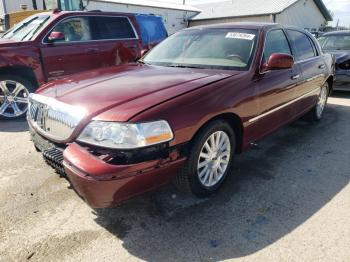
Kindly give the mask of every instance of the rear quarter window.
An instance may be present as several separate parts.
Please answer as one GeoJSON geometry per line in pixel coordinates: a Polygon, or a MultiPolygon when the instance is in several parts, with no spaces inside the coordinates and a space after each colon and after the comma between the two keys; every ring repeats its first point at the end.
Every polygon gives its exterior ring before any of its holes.
{"type": "Polygon", "coordinates": [[[294,48],[296,53],[296,57],[295,57],[297,61],[308,59],[317,56],[317,51],[315,46],[311,39],[305,34],[301,32],[293,30],[287,30],[288,35],[293,47],[294,48]]]}

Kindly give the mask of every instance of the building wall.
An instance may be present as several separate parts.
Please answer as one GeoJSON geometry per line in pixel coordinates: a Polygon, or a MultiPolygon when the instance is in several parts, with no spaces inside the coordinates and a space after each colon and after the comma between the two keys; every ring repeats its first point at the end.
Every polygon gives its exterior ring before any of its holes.
{"type": "MultiPolygon", "coordinates": [[[[318,29],[325,24],[325,19],[313,0],[300,0],[286,9],[281,13],[276,15],[276,22],[281,24],[297,26],[302,28],[313,29],[313,28],[318,29]]],[[[251,16],[247,17],[239,17],[225,18],[202,20],[196,20],[190,21],[190,26],[203,25],[219,23],[240,22],[244,21],[263,22],[273,22],[272,16],[251,16]]]]}
{"type": "Polygon", "coordinates": [[[196,13],[170,9],[152,7],[132,5],[114,3],[102,2],[95,1],[91,0],[86,8],[89,10],[94,10],[111,11],[133,13],[148,14],[152,14],[157,15],[163,17],[163,21],[167,30],[169,34],[172,34],[179,30],[183,29],[187,27],[187,23],[184,18],[192,16],[196,13]]]}
{"type": "Polygon", "coordinates": [[[276,22],[281,24],[297,26],[303,28],[311,29],[314,28],[318,30],[321,26],[325,24],[325,19],[324,17],[316,5],[313,0],[301,0],[289,7],[281,13],[276,15],[276,22]]]}
{"type": "MultiPolygon", "coordinates": [[[[33,10],[33,7],[32,0],[0,0],[0,16],[2,16],[6,13],[11,13],[19,11],[21,11],[21,6],[22,4],[26,4],[28,7],[27,11],[28,10],[33,10]]],[[[41,0],[36,0],[38,9],[42,9],[43,7],[42,3],[44,2],[41,0]]]]}
{"type": "Polygon", "coordinates": [[[250,16],[248,17],[240,17],[224,18],[214,19],[200,20],[196,20],[190,21],[190,26],[205,25],[220,23],[224,23],[241,22],[272,22],[272,17],[270,16],[250,16]]]}

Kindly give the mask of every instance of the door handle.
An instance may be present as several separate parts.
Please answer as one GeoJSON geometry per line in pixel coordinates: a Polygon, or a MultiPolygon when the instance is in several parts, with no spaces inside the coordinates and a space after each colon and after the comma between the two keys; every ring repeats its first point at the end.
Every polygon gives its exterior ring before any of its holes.
{"type": "Polygon", "coordinates": [[[99,49],[97,48],[89,48],[85,50],[86,52],[91,54],[98,53],[99,49]]]}
{"type": "Polygon", "coordinates": [[[317,67],[320,69],[324,69],[326,67],[324,66],[326,65],[322,64],[317,67]]]}
{"type": "Polygon", "coordinates": [[[290,78],[293,80],[299,79],[300,77],[300,75],[298,74],[296,75],[294,75],[290,78]]]}

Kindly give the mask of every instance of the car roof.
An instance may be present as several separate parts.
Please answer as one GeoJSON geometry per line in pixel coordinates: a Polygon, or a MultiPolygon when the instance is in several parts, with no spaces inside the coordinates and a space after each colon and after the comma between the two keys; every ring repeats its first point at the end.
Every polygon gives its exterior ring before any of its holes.
{"type": "Polygon", "coordinates": [[[341,31],[335,31],[324,33],[323,36],[339,35],[350,35],[350,30],[343,30],[341,31]]]}
{"type": "Polygon", "coordinates": [[[278,28],[288,29],[295,30],[306,33],[306,34],[310,36],[311,34],[307,31],[301,28],[293,26],[288,26],[282,25],[278,23],[273,23],[253,22],[234,22],[232,23],[225,23],[209,25],[203,25],[187,28],[187,30],[192,28],[201,29],[209,28],[226,29],[232,28],[247,29],[253,29],[261,31],[267,31],[271,29],[278,28]]]}
{"type": "Polygon", "coordinates": [[[250,29],[254,29],[259,30],[272,28],[277,27],[282,27],[282,25],[275,23],[271,23],[251,22],[234,22],[232,23],[223,23],[208,25],[203,25],[191,27],[188,29],[195,28],[199,29],[210,28],[224,29],[235,28],[250,29]]]}
{"type": "Polygon", "coordinates": [[[114,12],[107,12],[98,10],[88,11],[66,11],[54,10],[50,12],[44,12],[36,14],[37,15],[47,15],[59,17],[60,16],[79,15],[117,15],[130,16],[134,16],[138,14],[132,13],[114,12]]]}

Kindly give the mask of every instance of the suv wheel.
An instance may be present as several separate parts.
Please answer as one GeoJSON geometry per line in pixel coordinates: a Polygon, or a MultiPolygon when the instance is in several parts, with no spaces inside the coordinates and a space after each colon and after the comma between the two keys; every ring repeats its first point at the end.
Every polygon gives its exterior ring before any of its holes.
{"type": "Polygon", "coordinates": [[[311,121],[319,121],[321,120],[327,103],[329,92],[329,86],[327,82],[321,87],[320,93],[318,97],[317,103],[313,109],[307,114],[307,119],[311,121]]]}
{"type": "Polygon", "coordinates": [[[227,122],[221,120],[217,120],[210,123],[201,130],[194,140],[188,156],[188,160],[175,178],[175,184],[180,190],[190,192],[197,196],[202,197],[207,196],[216,191],[221,185],[229,172],[232,163],[233,155],[235,151],[235,133],[227,122]]]}
{"type": "Polygon", "coordinates": [[[28,80],[18,76],[8,75],[0,76],[0,119],[14,119],[19,118],[25,116],[28,109],[29,101],[28,102],[29,93],[35,91],[34,85],[28,80]]]}

